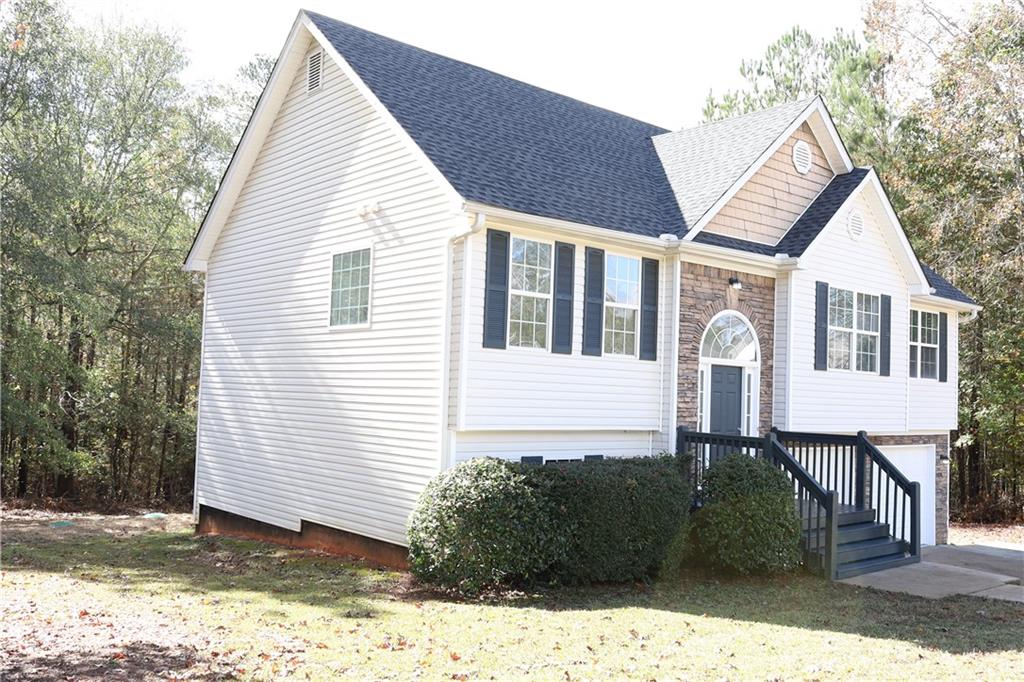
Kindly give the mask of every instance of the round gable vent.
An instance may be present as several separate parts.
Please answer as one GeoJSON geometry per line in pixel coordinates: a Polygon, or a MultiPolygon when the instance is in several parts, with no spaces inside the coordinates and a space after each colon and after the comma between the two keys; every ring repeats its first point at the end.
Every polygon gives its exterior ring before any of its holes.
{"type": "Polygon", "coordinates": [[[810,171],[812,163],[812,152],[810,146],[804,140],[799,140],[793,145],[792,156],[794,166],[798,173],[802,174],[806,174],[810,171]]]}
{"type": "Polygon", "coordinates": [[[850,236],[855,241],[860,239],[864,232],[864,222],[863,215],[858,211],[854,210],[849,213],[847,220],[847,229],[850,236]]]}

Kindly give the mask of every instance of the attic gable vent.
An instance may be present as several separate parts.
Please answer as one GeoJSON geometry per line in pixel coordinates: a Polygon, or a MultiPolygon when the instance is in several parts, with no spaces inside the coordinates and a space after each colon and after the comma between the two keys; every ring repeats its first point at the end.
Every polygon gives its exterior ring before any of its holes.
{"type": "Polygon", "coordinates": [[[850,212],[847,219],[847,229],[850,236],[855,241],[860,239],[864,232],[864,220],[862,215],[860,212],[855,210],[850,212]]]}
{"type": "Polygon", "coordinates": [[[801,174],[806,174],[810,171],[812,162],[812,153],[809,145],[804,140],[798,140],[794,145],[792,150],[793,162],[795,169],[801,174]]]}
{"type": "Polygon", "coordinates": [[[310,54],[307,61],[307,92],[312,92],[320,89],[322,82],[322,76],[323,54],[322,50],[310,54]]]}

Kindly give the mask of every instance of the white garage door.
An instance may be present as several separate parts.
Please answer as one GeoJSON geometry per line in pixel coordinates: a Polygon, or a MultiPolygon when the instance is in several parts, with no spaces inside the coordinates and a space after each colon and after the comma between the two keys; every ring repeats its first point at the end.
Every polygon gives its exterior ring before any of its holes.
{"type": "Polygon", "coordinates": [[[921,503],[922,517],[921,522],[922,544],[935,545],[935,445],[888,445],[878,447],[909,480],[919,482],[921,486],[921,503]]]}

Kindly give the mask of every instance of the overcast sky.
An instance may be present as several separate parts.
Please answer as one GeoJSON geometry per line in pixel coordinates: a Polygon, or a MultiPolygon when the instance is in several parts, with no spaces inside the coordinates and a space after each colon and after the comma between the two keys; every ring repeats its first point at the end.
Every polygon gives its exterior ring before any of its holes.
{"type": "Polygon", "coordinates": [[[521,0],[500,3],[483,0],[422,0],[415,2],[317,0],[269,2],[219,0],[67,0],[82,21],[152,23],[179,33],[192,61],[186,76],[192,80],[227,80],[256,53],[278,54],[300,6],[370,30],[671,129],[696,124],[709,89],[718,92],[741,85],[738,69],[741,59],[760,56],[768,44],[796,24],[819,36],[831,34],[836,28],[862,33],[862,4],[860,0],[786,0],[739,3],[728,0],[704,0],[698,3],[642,0],[577,2],[521,0]]]}

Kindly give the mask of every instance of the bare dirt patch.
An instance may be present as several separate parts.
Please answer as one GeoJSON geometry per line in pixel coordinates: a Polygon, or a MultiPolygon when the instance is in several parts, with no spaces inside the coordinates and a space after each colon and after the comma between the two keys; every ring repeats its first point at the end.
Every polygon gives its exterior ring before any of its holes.
{"type": "Polygon", "coordinates": [[[951,524],[949,531],[949,543],[957,545],[982,545],[996,543],[1002,545],[1009,544],[1024,545],[1024,524],[1008,524],[1004,525],[988,524],[951,524]]]}
{"type": "Polygon", "coordinates": [[[193,516],[186,513],[173,513],[147,517],[146,513],[115,515],[107,515],[95,513],[68,513],[37,509],[21,509],[3,508],[1,516],[2,541],[21,541],[31,539],[59,540],[98,536],[125,537],[150,532],[180,532],[193,529],[193,516]]]}

